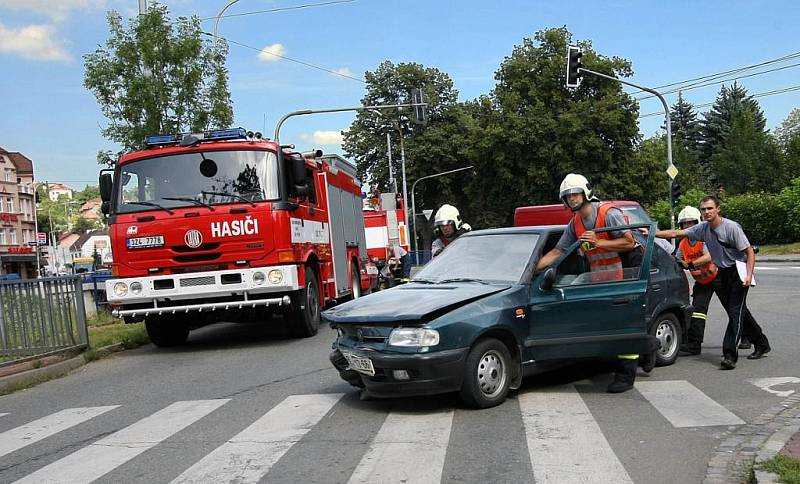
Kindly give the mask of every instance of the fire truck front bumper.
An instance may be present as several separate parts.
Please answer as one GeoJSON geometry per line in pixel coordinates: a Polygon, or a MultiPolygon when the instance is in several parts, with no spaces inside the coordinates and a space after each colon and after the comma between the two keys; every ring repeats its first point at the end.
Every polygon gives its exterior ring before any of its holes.
{"type": "Polygon", "coordinates": [[[115,279],[110,279],[105,282],[107,299],[114,308],[113,315],[119,317],[130,316],[134,317],[152,314],[162,314],[194,311],[236,309],[275,305],[290,305],[290,292],[301,289],[298,279],[297,267],[292,265],[242,269],[115,279]]]}

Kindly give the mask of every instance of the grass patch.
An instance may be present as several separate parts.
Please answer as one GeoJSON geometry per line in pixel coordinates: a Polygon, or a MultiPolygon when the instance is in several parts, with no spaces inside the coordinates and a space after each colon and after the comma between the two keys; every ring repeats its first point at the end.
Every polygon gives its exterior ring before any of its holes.
{"type": "Polygon", "coordinates": [[[776,457],[758,464],[759,468],[779,475],[780,482],[788,484],[800,484],[800,459],[779,454],[776,457]]]}
{"type": "Polygon", "coordinates": [[[87,327],[94,327],[110,325],[115,324],[121,324],[122,320],[118,318],[113,317],[110,312],[104,310],[100,310],[87,318],[87,327]]]}
{"type": "Polygon", "coordinates": [[[67,370],[62,373],[52,374],[49,375],[45,374],[34,376],[4,387],[5,388],[0,388],[0,396],[10,394],[25,389],[30,388],[45,382],[61,377],[67,373],[67,370]]]}
{"type": "Polygon", "coordinates": [[[796,243],[786,244],[760,245],[759,255],[779,255],[796,254],[800,254],[800,242],[796,243]]]}
{"type": "Polygon", "coordinates": [[[125,349],[135,348],[149,342],[144,323],[126,324],[120,322],[98,326],[89,327],[89,336],[90,346],[95,349],[114,344],[121,343],[125,349]]]}

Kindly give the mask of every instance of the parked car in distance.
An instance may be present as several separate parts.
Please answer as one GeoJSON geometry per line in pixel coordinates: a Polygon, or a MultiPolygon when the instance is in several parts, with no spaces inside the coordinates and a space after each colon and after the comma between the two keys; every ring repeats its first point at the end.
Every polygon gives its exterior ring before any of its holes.
{"type": "Polygon", "coordinates": [[[688,279],[665,251],[655,248],[652,229],[646,239],[641,266],[625,267],[622,274],[590,273],[576,243],[547,270],[535,272],[536,261],[556,244],[565,226],[542,226],[481,230],[462,235],[420,271],[410,283],[353,300],[324,312],[322,318],[338,331],[331,360],[343,379],[377,397],[435,394],[458,391],[466,404],[483,409],[503,402],[509,390],[520,386],[522,378],[582,358],[612,358],[621,353],[641,353],[661,365],[673,363],[677,355],[679,344],[689,319],[688,279]]]}

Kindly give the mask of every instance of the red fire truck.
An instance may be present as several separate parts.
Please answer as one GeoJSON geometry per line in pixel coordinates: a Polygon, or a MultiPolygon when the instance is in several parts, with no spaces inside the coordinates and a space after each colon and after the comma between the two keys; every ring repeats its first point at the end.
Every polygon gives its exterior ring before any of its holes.
{"type": "Polygon", "coordinates": [[[387,249],[387,245],[398,245],[407,251],[409,250],[408,241],[408,230],[406,221],[405,208],[402,198],[393,193],[376,193],[366,199],[364,207],[364,214],[366,241],[369,256],[371,260],[380,260],[385,262],[389,256],[387,249]]]}
{"type": "Polygon", "coordinates": [[[147,149],[121,156],[114,169],[101,171],[100,184],[104,212],[108,214],[114,259],[112,270],[114,277],[106,282],[107,297],[115,314],[130,323],[144,320],[150,338],[158,347],[184,344],[190,330],[217,321],[268,320],[273,311],[284,313],[292,336],[307,337],[318,333],[321,308],[342,298],[361,296],[362,291],[376,284],[376,271],[367,258],[361,192],[354,165],[336,155],[322,155],[322,151],[299,153],[240,128],[199,133],[147,137],[147,149]]]}

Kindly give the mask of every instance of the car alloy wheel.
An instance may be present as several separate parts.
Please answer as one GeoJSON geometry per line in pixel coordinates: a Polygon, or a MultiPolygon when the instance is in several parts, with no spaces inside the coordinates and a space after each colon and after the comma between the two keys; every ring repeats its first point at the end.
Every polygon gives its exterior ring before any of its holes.
{"type": "Polygon", "coordinates": [[[673,364],[677,357],[681,340],[681,327],[676,317],[670,313],[663,313],[657,317],[650,333],[660,341],[660,347],[656,353],[656,366],[665,366],[673,364]]]}

